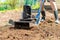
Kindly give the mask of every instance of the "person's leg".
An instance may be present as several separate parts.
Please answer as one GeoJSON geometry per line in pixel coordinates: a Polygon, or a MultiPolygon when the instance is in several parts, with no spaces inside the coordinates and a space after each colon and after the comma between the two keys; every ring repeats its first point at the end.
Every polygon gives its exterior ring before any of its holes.
{"type": "Polygon", "coordinates": [[[54,12],[55,20],[56,23],[59,23],[58,15],[58,11],[55,0],[51,0],[49,1],[51,6],[51,7],[54,12]]]}
{"type": "MultiPolygon", "coordinates": [[[[42,5],[41,14],[42,16],[41,21],[44,21],[45,19],[46,14],[45,16],[44,4],[42,5]]],[[[40,3],[41,5],[41,2],[40,3]]]]}

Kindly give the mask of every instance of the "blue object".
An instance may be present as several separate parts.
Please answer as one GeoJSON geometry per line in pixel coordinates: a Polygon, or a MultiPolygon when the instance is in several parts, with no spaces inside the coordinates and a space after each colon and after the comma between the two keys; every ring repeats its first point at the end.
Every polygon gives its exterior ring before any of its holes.
{"type": "Polygon", "coordinates": [[[38,13],[35,18],[36,18],[36,20],[35,24],[39,24],[40,18],[41,9],[43,4],[44,4],[44,0],[42,0],[40,7],[38,10],[38,13]]]}

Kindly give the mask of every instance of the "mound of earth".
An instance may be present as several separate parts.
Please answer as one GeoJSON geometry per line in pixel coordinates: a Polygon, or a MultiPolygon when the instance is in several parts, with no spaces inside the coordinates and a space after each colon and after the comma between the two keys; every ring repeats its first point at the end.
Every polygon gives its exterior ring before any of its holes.
{"type": "MultiPolygon", "coordinates": [[[[45,21],[40,23],[38,27],[34,26],[33,25],[31,29],[19,29],[13,28],[15,27],[11,25],[7,25],[10,18],[11,19],[16,20],[20,19],[20,13],[22,12],[18,11],[12,10],[14,11],[8,11],[4,13],[0,13],[0,40],[60,40],[60,24],[57,24],[53,21],[55,21],[54,18],[54,14],[53,16],[52,12],[46,11],[46,20],[45,21]],[[4,25],[6,26],[3,26],[4,25]]],[[[59,13],[59,15],[60,15],[60,14],[59,13]]]]}

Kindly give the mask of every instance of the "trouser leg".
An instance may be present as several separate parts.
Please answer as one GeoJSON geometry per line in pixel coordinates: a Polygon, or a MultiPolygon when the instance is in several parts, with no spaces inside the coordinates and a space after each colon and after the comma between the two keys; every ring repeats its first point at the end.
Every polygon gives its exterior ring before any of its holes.
{"type": "Polygon", "coordinates": [[[45,16],[44,4],[43,4],[41,12],[42,18],[42,19],[46,20],[45,19],[46,14],[45,16]]]}
{"type": "Polygon", "coordinates": [[[58,12],[56,4],[56,2],[50,1],[51,7],[54,13],[55,20],[58,20],[58,12]]]}

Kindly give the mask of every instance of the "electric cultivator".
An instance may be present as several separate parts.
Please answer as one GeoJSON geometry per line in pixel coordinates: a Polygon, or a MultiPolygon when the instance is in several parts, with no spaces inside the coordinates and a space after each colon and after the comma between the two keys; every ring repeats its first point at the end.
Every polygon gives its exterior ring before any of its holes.
{"type": "Polygon", "coordinates": [[[37,25],[37,27],[40,22],[40,14],[42,6],[44,2],[44,0],[42,0],[41,4],[40,5],[40,9],[39,7],[37,15],[33,18],[32,17],[31,10],[31,6],[25,5],[23,7],[22,19],[21,19],[18,21],[9,20],[9,23],[14,25],[16,29],[17,28],[19,27],[22,28],[29,28],[30,27],[30,23],[33,23],[37,25]],[[34,22],[32,21],[35,20],[34,22]]]}

